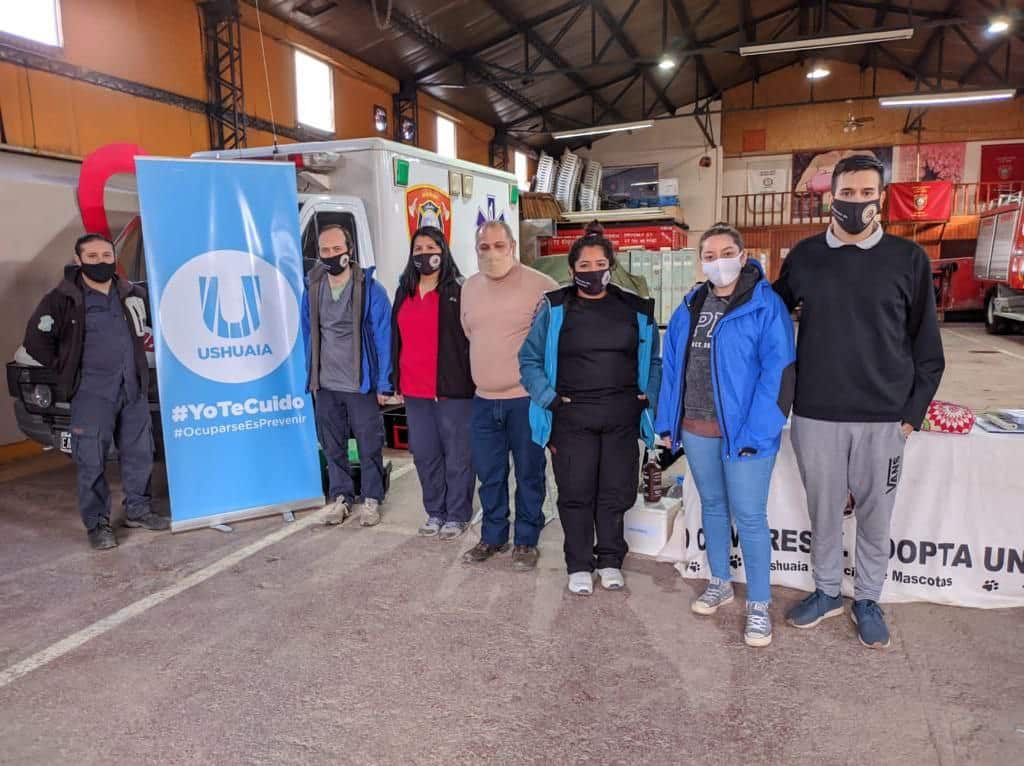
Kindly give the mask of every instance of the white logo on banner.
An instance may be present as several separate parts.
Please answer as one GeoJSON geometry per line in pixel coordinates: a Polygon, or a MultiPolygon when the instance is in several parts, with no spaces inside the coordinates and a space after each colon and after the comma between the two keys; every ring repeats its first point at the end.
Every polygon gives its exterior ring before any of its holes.
{"type": "Polygon", "coordinates": [[[194,257],[179,268],[169,280],[161,297],[160,324],[163,338],[176,358],[197,376],[221,383],[245,383],[264,377],[279,367],[291,354],[298,335],[299,307],[291,286],[278,269],[265,260],[246,252],[234,250],[216,250],[194,257]]]}

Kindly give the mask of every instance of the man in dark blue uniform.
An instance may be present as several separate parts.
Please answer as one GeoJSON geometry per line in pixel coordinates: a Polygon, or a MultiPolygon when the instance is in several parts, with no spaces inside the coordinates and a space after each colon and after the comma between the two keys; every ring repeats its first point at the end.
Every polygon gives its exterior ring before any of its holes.
{"type": "Polygon", "coordinates": [[[75,264],[66,267],[63,281],[43,299],[27,324],[24,347],[38,363],[51,368],[58,375],[58,386],[71,394],[72,454],[77,467],[77,488],[80,513],[93,549],[115,548],[118,542],[110,525],[110,492],[105,476],[106,456],[114,442],[118,449],[124,493],[127,526],[158,530],[169,529],[168,519],[152,512],[150,488],[154,446],[148,400],[149,372],[145,347],[147,316],[145,289],[117,276],[112,242],[100,234],[86,234],[75,243],[75,264]]]}

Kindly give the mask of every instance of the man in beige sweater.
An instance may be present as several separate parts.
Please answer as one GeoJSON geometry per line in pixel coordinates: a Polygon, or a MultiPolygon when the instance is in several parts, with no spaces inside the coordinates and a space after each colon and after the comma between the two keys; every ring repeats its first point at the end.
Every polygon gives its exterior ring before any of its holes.
{"type": "Polygon", "coordinates": [[[545,495],[546,457],[542,448],[532,442],[529,420],[529,396],[520,383],[518,352],[531,326],[533,316],[545,292],[558,288],[555,280],[521,264],[516,257],[516,243],[511,228],[502,221],[485,222],[477,231],[476,244],[480,272],[467,279],[462,292],[461,320],[470,345],[471,372],[477,389],[472,416],[472,452],[474,468],[480,481],[480,496],[483,514],[480,542],[463,556],[466,563],[479,563],[509,549],[509,515],[508,460],[511,451],[516,477],[514,550],[511,567],[522,572],[535,568],[539,556],[537,544],[544,523],[542,508],[545,495]]]}

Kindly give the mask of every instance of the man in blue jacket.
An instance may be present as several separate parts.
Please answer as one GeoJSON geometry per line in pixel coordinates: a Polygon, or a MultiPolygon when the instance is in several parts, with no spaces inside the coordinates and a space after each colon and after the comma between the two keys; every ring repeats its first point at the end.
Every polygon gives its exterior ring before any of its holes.
{"type": "Polygon", "coordinates": [[[349,231],[339,225],[323,226],[318,236],[319,262],[310,270],[302,304],[302,326],[307,356],[307,390],[313,395],[318,435],[327,460],[329,481],[328,501],[333,505],[325,521],[329,525],[341,524],[350,514],[356,493],[348,459],[349,436],[355,437],[360,458],[362,507],[360,523],[370,527],[380,522],[380,504],[384,498],[384,474],[382,452],[385,443],[383,419],[379,408],[390,389],[390,304],[384,288],[373,278],[373,269],[361,269],[349,231]]]}

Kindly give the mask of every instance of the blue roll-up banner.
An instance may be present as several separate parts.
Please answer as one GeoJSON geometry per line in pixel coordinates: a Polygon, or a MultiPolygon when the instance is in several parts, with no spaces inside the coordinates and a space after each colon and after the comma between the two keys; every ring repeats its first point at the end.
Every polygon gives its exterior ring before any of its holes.
{"type": "Polygon", "coordinates": [[[156,348],[156,363],[171,507],[172,530],[178,531],[323,504],[323,499],[312,403],[305,390],[305,353],[299,330],[303,275],[294,166],[290,164],[169,159],[137,157],[136,166],[156,348]]]}

